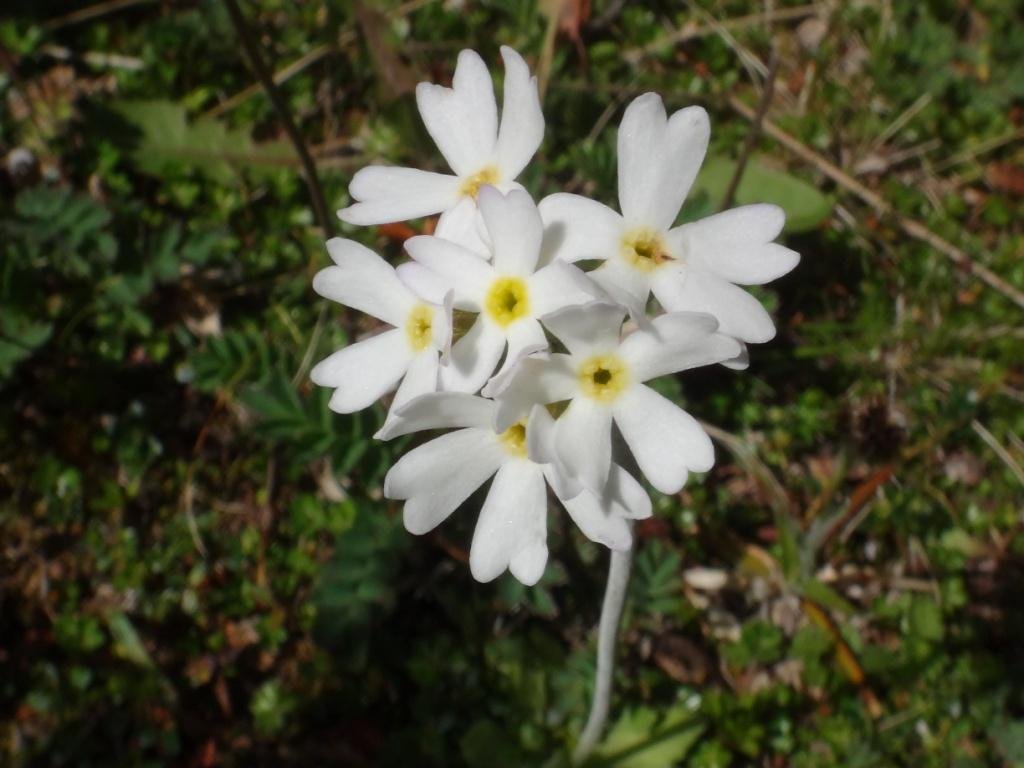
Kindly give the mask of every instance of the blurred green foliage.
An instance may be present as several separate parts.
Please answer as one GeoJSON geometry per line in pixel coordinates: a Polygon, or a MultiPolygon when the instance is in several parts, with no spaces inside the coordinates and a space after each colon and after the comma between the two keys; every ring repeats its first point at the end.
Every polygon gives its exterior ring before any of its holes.
{"type": "MultiPolygon", "coordinates": [[[[478,497],[426,538],[405,533],[398,506],[381,499],[381,479],[404,445],[373,442],[381,409],[341,418],[307,379],[311,364],[374,326],[317,299],[309,282],[327,259],[292,151],[269,104],[254,83],[220,3],[137,3],[77,21],[66,16],[87,3],[17,3],[0,24],[0,647],[0,764],[18,766],[296,765],[563,766],[586,717],[594,670],[593,636],[607,556],[554,513],[550,531],[551,564],[539,586],[473,583],[465,563],[478,497]]],[[[1021,313],[1000,294],[975,282],[762,136],[738,187],[738,202],[775,201],[789,212],[786,242],[804,255],[795,273],[757,292],[778,318],[778,339],[752,350],[751,371],[702,370],[657,386],[718,429],[718,466],[675,498],[655,498],[656,517],[640,527],[610,730],[592,765],[803,768],[1024,766],[1023,612],[1024,386],[1021,313]]],[[[662,92],[670,109],[701,102],[714,120],[710,158],[682,215],[689,220],[716,211],[751,126],[727,107],[730,95],[758,103],[758,65],[775,45],[781,61],[770,120],[1017,287],[1023,286],[1024,48],[1019,7],[994,0],[827,4],[767,23],[762,4],[736,0],[687,4],[599,2],[546,39],[552,2],[385,3],[371,22],[391,49],[369,52],[349,0],[297,4],[254,0],[244,7],[275,70],[324,48],[281,86],[320,169],[329,204],[341,208],[352,171],[373,161],[442,169],[410,96],[380,69],[397,60],[419,79],[445,80],[464,45],[496,63],[499,41],[537,61],[551,38],[546,144],[521,180],[538,196],[563,189],[615,201],[615,124],[628,97],[650,89],[662,92]]],[[[397,262],[402,237],[391,230],[343,229],[397,262]]]]}

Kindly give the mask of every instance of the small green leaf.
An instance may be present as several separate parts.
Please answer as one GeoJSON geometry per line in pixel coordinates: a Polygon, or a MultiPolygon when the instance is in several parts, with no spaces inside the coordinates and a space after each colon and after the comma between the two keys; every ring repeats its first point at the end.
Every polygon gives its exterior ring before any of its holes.
{"type": "Polygon", "coordinates": [[[524,764],[524,756],[520,747],[500,727],[490,720],[479,720],[465,734],[460,741],[460,750],[467,766],[471,768],[515,768],[524,764]]]}
{"type": "MultiPolygon", "coordinates": [[[[749,160],[735,194],[735,205],[744,205],[756,203],[772,203],[782,207],[786,214],[785,231],[790,232],[804,232],[815,228],[830,215],[833,206],[829,198],[810,184],[788,173],[769,168],[754,157],[749,160]]],[[[712,157],[704,164],[690,193],[690,198],[698,198],[703,192],[716,209],[724,196],[736,169],[736,161],[722,157],[712,157]]]]}
{"type": "Polygon", "coordinates": [[[193,166],[212,179],[226,182],[231,181],[233,166],[280,166],[290,164],[294,154],[289,146],[281,142],[256,144],[246,131],[231,129],[213,118],[202,117],[190,122],[185,107],[177,102],[163,100],[141,100],[137,101],[123,101],[115,105],[115,110],[136,127],[143,135],[132,156],[139,168],[157,176],[163,175],[174,163],[193,166]]]}
{"type": "Polygon", "coordinates": [[[801,592],[808,598],[826,607],[847,615],[852,615],[855,611],[851,604],[834,590],[818,580],[811,578],[801,583],[801,592]]]}
{"type": "Polygon", "coordinates": [[[914,598],[910,606],[908,617],[909,630],[911,635],[930,641],[939,641],[943,635],[943,626],[941,610],[934,600],[927,597],[920,596],[914,598]]]}
{"type": "Polygon", "coordinates": [[[640,708],[626,711],[614,725],[605,740],[594,753],[603,759],[602,764],[619,768],[664,768],[682,760],[697,742],[706,727],[696,719],[693,713],[681,705],[677,705],[662,714],[651,708],[640,708]]]}
{"type": "Polygon", "coordinates": [[[153,667],[153,662],[134,626],[124,613],[116,613],[107,618],[108,628],[113,639],[113,650],[114,654],[141,667],[153,667]]]}

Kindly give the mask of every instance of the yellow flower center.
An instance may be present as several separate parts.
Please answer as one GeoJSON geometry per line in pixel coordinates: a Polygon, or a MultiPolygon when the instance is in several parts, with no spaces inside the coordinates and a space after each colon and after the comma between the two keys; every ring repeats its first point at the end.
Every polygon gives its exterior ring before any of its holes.
{"type": "Polygon", "coordinates": [[[484,309],[493,321],[504,327],[529,314],[530,306],[528,289],[524,280],[514,277],[500,277],[491,284],[484,301],[484,309]]]}
{"type": "Polygon", "coordinates": [[[459,191],[462,196],[476,198],[482,185],[495,185],[499,180],[499,172],[497,168],[493,166],[486,166],[464,180],[461,185],[459,191]]]}
{"type": "Polygon", "coordinates": [[[623,236],[621,242],[621,253],[626,262],[640,271],[652,271],[673,258],[658,233],[646,228],[637,228],[627,231],[623,236]]]}
{"type": "Polygon", "coordinates": [[[521,421],[512,425],[499,436],[499,438],[505,448],[512,456],[523,457],[527,456],[526,438],[526,421],[521,421]]]}
{"type": "Polygon", "coordinates": [[[408,315],[405,328],[408,341],[414,351],[421,351],[429,346],[432,340],[433,310],[425,304],[420,303],[415,305],[408,315]]]}
{"type": "Polygon", "coordinates": [[[609,403],[615,400],[626,388],[629,383],[629,377],[627,368],[624,362],[616,356],[611,354],[594,356],[583,362],[578,369],[578,379],[580,387],[583,393],[593,399],[603,403],[609,403]]]}

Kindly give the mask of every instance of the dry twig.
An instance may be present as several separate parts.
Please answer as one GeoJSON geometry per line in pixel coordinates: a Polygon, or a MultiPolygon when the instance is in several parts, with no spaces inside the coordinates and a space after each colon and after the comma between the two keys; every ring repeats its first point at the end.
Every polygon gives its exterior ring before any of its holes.
{"type": "MultiPolygon", "coordinates": [[[[291,63],[274,73],[273,79],[274,85],[280,85],[330,54],[342,49],[356,40],[356,32],[354,26],[346,26],[341,29],[335,42],[318,45],[291,63]]],[[[203,116],[216,117],[232,110],[263,90],[262,84],[257,82],[250,85],[207,110],[203,116]]],[[[390,20],[402,18],[418,9],[436,0],[410,0],[388,14],[390,20]]]]}
{"type": "Polygon", "coordinates": [[[792,8],[776,9],[769,9],[763,12],[720,21],[715,24],[708,23],[702,26],[690,23],[659,38],[644,46],[626,51],[623,56],[626,61],[634,65],[638,63],[644,58],[656,54],[669,47],[694,39],[718,33],[722,30],[740,29],[745,27],[787,21],[792,21],[819,14],[823,5],[816,3],[792,8]]]}
{"type": "Polygon", "coordinates": [[[315,165],[304,140],[275,84],[236,0],[223,0],[256,77],[260,81],[281,121],[290,140],[299,157],[315,217],[326,237],[332,237],[334,230],[333,224],[329,215],[323,191],[318,178],[315,165]]]}
{"type": "MultiPolygon", "coordinates": [[[[1009,299],[1019,307],[1024,310],[1024,292],[1007,282],[983,265],[977,263],[961,249],[932,232],[921,222],[902,215],[886,200],[827,159],[784,131],[768,119],[763,119],[762,131],[804,161],[812,165],[845,190],[854,194],[881,215],[894,218],[898,226],[905,234],[930,246],[957,265],[1009,299]]],[[[737,97],[732,95],[729,99],[730,107],[747,120],[755,120],[758,112],[737,97]]]]}
{"type": "Polygon", "coordinates": [[[772,101],[774,93],[775,79],[779,63],[778,51],[773,47],[770,56],[764,88],[758,108],[740,154],[733,174],[719,208],[720,212],[732,206],[736,191],[741,181],[747,165],[761,132],[762,124],[772,101]]]}
{"type": "Polygon", "coordinates": [[[43,24],[43,28],[48,31],[53,31],[68,26],[92,20],[127,8],[156,2],[156,0],[109,0],[77,10],[49,20],[43,24]]]}

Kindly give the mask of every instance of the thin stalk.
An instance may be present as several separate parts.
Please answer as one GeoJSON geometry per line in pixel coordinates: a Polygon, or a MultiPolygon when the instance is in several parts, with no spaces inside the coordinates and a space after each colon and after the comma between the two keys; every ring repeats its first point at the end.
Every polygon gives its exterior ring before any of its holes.
{"type": "Polygon", "coordinates": [[[252,33],[236,0],[223,0],[237,35],[246,53],[251,68],[264,89],[284,128],[298,156],[310,198],[315,219],[328,238],[333,235],[334,229],[312,157],[285,101],[275,83],[271,72],[263,58],[258,44],[252,33]]]}
{"type": "Polygon", "coordinates": [[[608,579],[600,615],[594,697],[588,719],[573,754],[573,762],[577,765],[584,763],[593,751],[603,733],[608,718],[613,682],[616,643],[626,597],[631,570],[633,551],[632,547],[625,551],[611,551],[608,579]]]}

